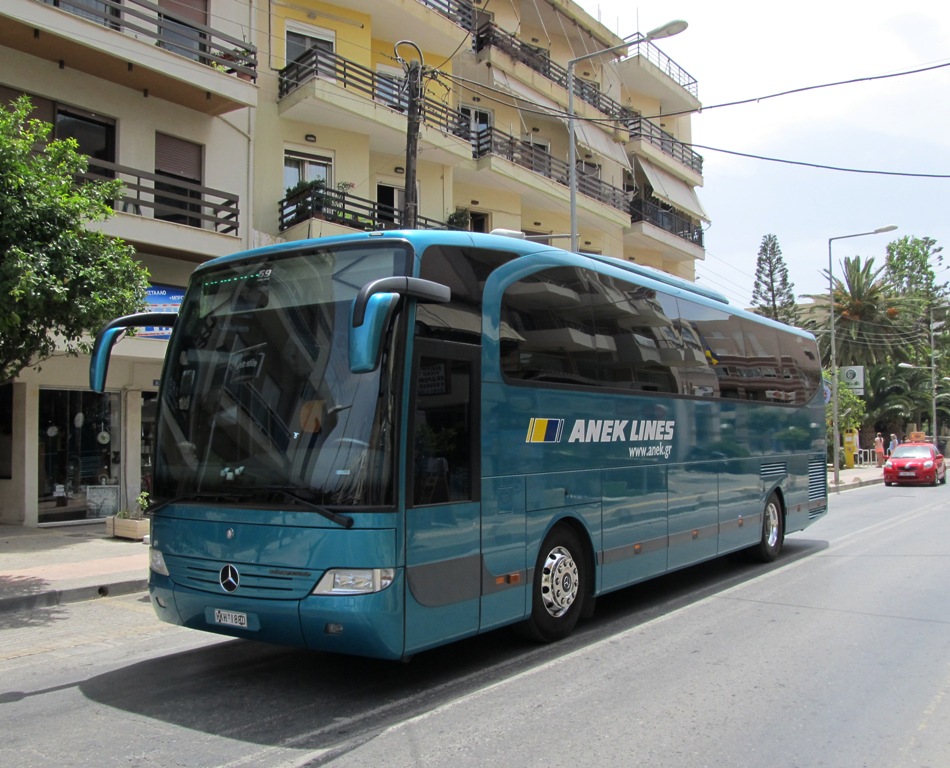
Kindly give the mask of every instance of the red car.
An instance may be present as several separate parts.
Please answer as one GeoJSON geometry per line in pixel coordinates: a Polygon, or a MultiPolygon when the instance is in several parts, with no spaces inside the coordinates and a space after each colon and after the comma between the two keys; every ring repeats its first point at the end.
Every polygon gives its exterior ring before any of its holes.
{"type": "Polygon", "coordinates": [[[929,484],[946,483],[946,468],[944,458],[932,443],[905,443],[896,447],[884,465],[884,482],[887,487],[893,484],[929,484]]]}

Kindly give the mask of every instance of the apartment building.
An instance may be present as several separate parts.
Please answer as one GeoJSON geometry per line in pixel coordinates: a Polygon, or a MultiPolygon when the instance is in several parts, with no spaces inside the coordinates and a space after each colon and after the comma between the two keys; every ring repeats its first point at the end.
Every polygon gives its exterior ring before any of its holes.
{"type": "MultiPolygon", "coordinates": [[[[36,117],[52,123],[55,138],[73,137],[90,159],[89,176],[123,179],[126,188],[115,204],[115,216],[100,226],[132,244],[151,275],[150,301],[156,305],[174,305],[196,263],[243,248],[249,229],[252,118],[258,95],[249,2],[242,0],[7,0],[0,4],[0,98],[5,103],[22,94],[30,95],[36,117]]],[[[88,359],[55,355],[38,370],[28,370],[0,393],[0,521],[28,526],[108,515],[129,506],[149,481],[149,436],[167,329],[153,329],[150,333],[118,343],[111,367],[108,392],[101,396],[88,391],[88,359]]]]}
{"type": "MultiPolygon", "coordinates": [[[[625,42],[570,0],[72,0],[7,0],[0,8],[0,100],[27,93],[58,136],[73,136],[92,160],[89,173],[124,179],[126,189],[105,229],[133,244],[152,277],[151,302],[173,306],[195,264],[248,246],[403,226],[407,177],[414,176],[419,228],[517,229],[569,248],[573,181],[579,250],[633,260],[690,280],[703,251],[705,214],[694,189],[702,184],[702,158],[691,149],[690,111],[699,108],[697,81],[643,36],[634,36],[619,54],[598,54],[625,42]],[[413,59],[423,63],[420,99],[410,105],[405,73],[413,59]],[[420,124],[412,168],[407,161],[408,122],[417,105],[420,124]],[[573,121],[575,172],[571,174],[569,138],[573,121]]],[[[117,345],[104,397],[86,390],[88,359],[56,357],[0,391],[0,521],[31,525],[104,515],[130,504],[149,481],[149,437],[166,334],[156,329],[117,345]]]]}
{"type": "Polygon", "coordinates": [[[376,229],[400,225],[405,184],[407,120],[406,62],[422,57],[424,74],[417,180],[420,226],[438,227],[452,217],[479,232],[501,227],[552,238],[554,244],[568,247],[571,221],[570,114],[575,115],[575,208],[579,249],[629,259],[692,280],[696,260],[703,258],[703,225],[707,218],[694,189],[702,184],[702,158],[691,149],[690,110],[699,109],[697,81],[644,36],[634,36],[629,47],[614,54],[586,57],[624,42],[573,2],[558,0],[420,0],[323,3],[275,1],[258,6],[260,68],[255,149],[256,191],[254,225],[258,238],[292,239],[337,233],[341,228],[376,229]]]}

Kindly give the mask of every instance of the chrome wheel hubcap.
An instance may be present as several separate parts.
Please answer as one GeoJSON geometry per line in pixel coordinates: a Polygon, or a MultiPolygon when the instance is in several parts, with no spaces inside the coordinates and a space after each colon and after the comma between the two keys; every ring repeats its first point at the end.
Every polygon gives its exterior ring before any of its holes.
{"type": "Polygon", "coordinates": [[[767,505],[765,512],[766,518],[767,543],[770,548],[774,548],[778,542],[779,534],[779,511],[776,505],[771,503],[767,505]]]}
{"type": "Polygon", "coordinates": [[[542,567],[541,582],[541,597],[545,608],[552,617],[557,618],[563,615],[567,611],[577,598],[579,587],[578,568],[576,563],[568,550],[563,547],[556,547],[548,555],[542,567]]]}

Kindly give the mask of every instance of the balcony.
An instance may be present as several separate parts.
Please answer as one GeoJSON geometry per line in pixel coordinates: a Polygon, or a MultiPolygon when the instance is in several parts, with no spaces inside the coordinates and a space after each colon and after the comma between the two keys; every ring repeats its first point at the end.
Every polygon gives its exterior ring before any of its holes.
{"type": "MultiPolygon", "coordinates": [[[[494,128],[485,128],[472,136],[472,145],[473,157],[477,159],[490,156],[503,158],[513,163],[567,187],[569,183],[569,164],[546,151],[528,142],[494,128]]],[[[614,209],[626,212],[629,206],[627,194],[622,190],[612,186],[589,174],[578,171],[577,177],[577,191],[614,209]]]]}
{"type": "MultiPolygon", "coordinates": [[[[689,147],[676,139],[653,122],[639,116],[624,120],[623,125],[628,129],[631,142],[640,142],[654,148],[664,155],[674,160],[686,168],[692,171],[699,177],[693,180],[694,185],[701,183],[703,168],[703,157],[689,147]]],[[[627,147],[637,152],[638,147],[627,147]]],[[[652,156],[653,153],[646,152],[652,156]]]]}
{"type": "Polygon", "coordinates": [[[61,68],[73,69],[208,115],[217,115],[256,104],[257,92],[253,82],[257,72],[257,50],[247,42],[210,27],[176,19],[167,9],[147,0],[36,0],[4,0],[0,14],[0,44],[32,56],[58,63],[61,68]]]}
{"type": "MultiPolygon", "coordinates": [[[[664,104],[674,102],[681,105],[678,109],[699,108],[697,81],[651,43],[644,41],[632,41],[629,56],[620,63],[625,85],[633,91],[654,96],[664,104]],[[634,65],[647,61],[651,69],[646,72],[634,65]]],[[[490,49],[498,50],[568,91],[568,70],[550,59],[548,50],[529,44],[489,22],[478,29],[475,38],[475,49],[477,53],[490,49]]],[[[577,77],[575,72],[573,86],[574,96],[608,116],[626,122],[634,116],[632,110],[600,92],[598,84],[577,77]]],[[[664,112],[675,111],[664,107],[664,112]]]]}
{"type": "Polygon", "coordinates": [[[471,33],[475,32],[475,12],[471,3],[466,0],[419,0],[421,4],[436,11],[454,23],[471,33]]]}
{"type": "Polygon", "coordinates": [[[674,260],[694,260],[703,258],[704,234],[702,226],[670,206],[661,204],[640,195],[630,201],[631,226],[624,235],[625,245],[644,248],[661,253],[664,258],[674,260]]]}
{"type": "Polygon", "coordinates": [[[618,67],[624,87],[632,92],[645,94],[657,100],[664,114],[674,112],[699,109],[701,105],[698,94],[698,84],[696,79],[668,57],[650,41],[632,41],[627,56],[618,63],[618,67]]]}
{"type": "MultiPolygon", "coordinates": [[[[279,228],[281,232],[310,219],[320,219],[361,231],[375,231],[403,228],[403,212],[393,206],[385,205],[344,192],[325,188],[317,187],[294,192],[279,202],[279,228]]],[[[443,222],[418,215],[416,229],[446,229],[447,225],[443,222]]]]}
{"type": "MultiPolygon", "coordinates": [[[[568,87],[568,70],[550,59],[548,51],[524,42],[493,24],[487,23],[478,29],[475,39],[475,48],[477,53],[490,49],[497,50],[507,55],[514,61],[526,66],[567,91],[568,87]]],[[[602,94],[596,85],[581,78],[574,77],[574,96],[609,116],[618,118],[631,115],[630,111],[615,100],[602,94]]]]}
{"type": "MultiPolygon", "coordinates": [[[[364,66],[336,54],[314,48],[279,72],[279,96],[281,116],[302,122],[353,131],[355,125],[359,125],[359,131],[370,136],[370,150],[394,155],[405,153],[407,97],[401,81],[375,72],[364,66]]],[[[471,156],[469,146],[460,127],[457,112],[446,104],[427,97],[423,102],[420,116],[421,120],[420,145],[426,149],[426,158],[445,165],[453,165],[471,156]]]]}
{"type": "MultiPolygon", "coordinates": [[[[429,55],[450,58],[458,47],[460,41],[465,39],[464,31],[470,31],[474,14],[471,4],[457,0],[348,0],[333,0],[323,5],[345,7],[347,17],[352,18],[353,13],[365,16],[359,21],[372,31],[372,37],[390,41],[411,40],[429,55]]],[[[284,2],[283,6],[308,11],[313,2],[284,2]]],[[[278,13],[279,3],[267,3],[272,13],[278,13]]],[[[391,43],[387,52],[392,55],[391,43]]]]}
{"type": "Polygon", "coordinates": [[[155,253],[181,256],[190,254],[198,261],[232,252],[235,248],[239,229],[239,195],[114,163],[90,159],[88,169],[81,177],[88,180],[121,179],[124,186],[114,205],[116,212],[121,215],[108,220],[97,228],[155,253]]]}

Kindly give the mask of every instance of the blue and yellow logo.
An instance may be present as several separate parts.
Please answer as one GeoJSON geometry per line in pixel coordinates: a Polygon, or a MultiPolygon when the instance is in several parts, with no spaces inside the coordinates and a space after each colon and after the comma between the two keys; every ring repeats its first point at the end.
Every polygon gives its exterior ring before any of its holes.
{"type": "Polygon", "coordinates": [[[560,442],[563,430],[564,423],[564,419],[532,418],[530,420],[526,440],[529,443],[556,443],[560,442]]]}

